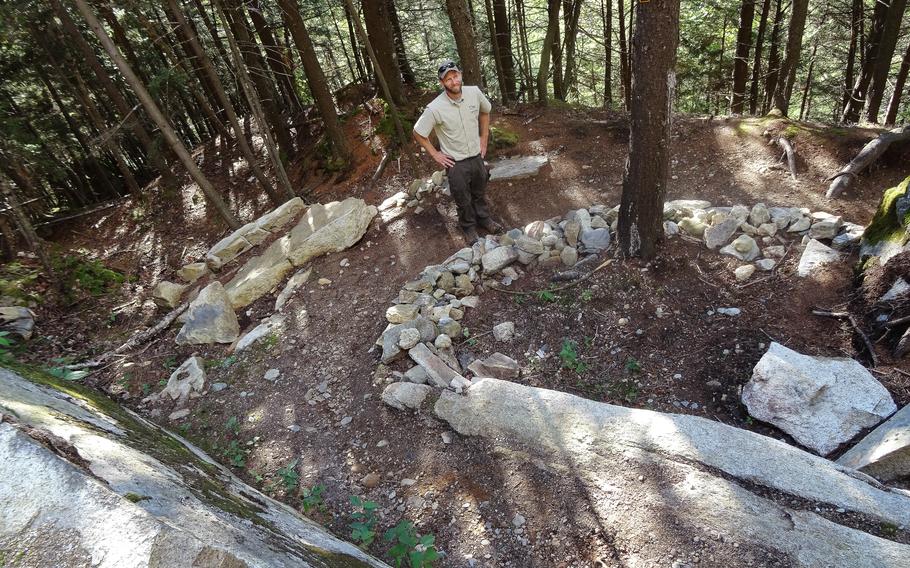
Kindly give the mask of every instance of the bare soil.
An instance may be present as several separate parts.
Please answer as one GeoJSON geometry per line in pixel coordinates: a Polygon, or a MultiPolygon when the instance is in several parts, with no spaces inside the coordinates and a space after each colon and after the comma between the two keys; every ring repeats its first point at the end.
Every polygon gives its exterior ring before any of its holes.
{"type": "MultiPolygon", "coordinates": [[[[504,566],[527,567],[620,566],[643,554],[668,566],[675,560],[709,566],[788,566],[789,559],[706,535],[694,545],[684,519],[668,520],[666,539],[651,534],[615,534],[593,514],[588,494],[569,478],[528,454],[488,440],[458,437],[444,444],[447,427],[430,416],[397,412],[378,401],[385,377],[376,375],[378,355],[372,344],[385,327],[384,313],[405,281],[464,246],[450,203],[440,202],[386,223],[377,220],[355,248],[313,261],[313,275],[285,308],[289,323],[285,333],[235,357],[223,346],[175,346],[176,327],[86,379],[119,400],[186,436],[250,483],[301,509],[300,488],[326,487],[325,508],[309,513],[338,535],[348,539],[352,494],[379,503],[381,531],[407,517],[424,533],[434,533],[445,566],[504,566]],[[193,400],[190,417],[172,424],[166,417],[174,408],[151,408],[139,402],[194,352],[207,360],[209,384],[225,381],[228,389],[193,400]],[[296,460],[301,487],[288,490],[277,471],[296,460]],[[273,367],[282,373],[274,384],[262,378],[273,367]],[[520,531],[512,525],[516,513],[528,519],[520,531]]],[[[580,284],[550,295],[536,293],[551,286],[552,269],[534,269],[509,286],[516,294],[486,290],[480,308],[468,311],[462,323],[470,332],[457,349],[480,358],[499,350],[523,365],[521,382],[620,405],[702,416],[795,443],[775,428],[749,418],[738,393],[771,340],[808,354],[864,358],[853,332],[844,321],[810,315],[813,306],[865,314],[868,300],[856,289],[851,263],[835,266],[811,287],[794,277],[798,255],[791,250],[773,279],[738,287],[732,272],[736,262],[680,238],[669,240],[650,264],[619,258],[580,284]],[[502,321],[514,321],[519,334],[513,343],[496,343],[488,331],[502,321]],[[738,318],[717,314],[718,307],[740,307],[738,318]],[[575,358],[559,354],[573,344],[575,358]]],[[[176,198],[154,193],[145,207],[128,201],[57,227],[53,238],[62,251],[79,251],[131,276],[130,282],[101,297],[80,296],[76,303],[47,302],[36,307],[40,335],[21,356],[42,363],[65,354],[79,361],[123,343],[133,331],[153,324],[163,315],[146,298],[157,280],[172,279],[182,264],[200,259],[208,247],[228,232],[190,183],[176,198]]],[[[675,124],[669,199],[699,198],[721,205],[797,206],[834,213],[862,225],[871,219],[882,190],[905,178],[910,147],[896,147],[838,201],[825,201],[826,179],[877,134],[808,124],[789,127],[799,156],[799,177],[794,181],[763,133],[788,129],[782,121],[680,117],[675,124]]],[[[495,118],[495,125],[518,133],[520,143],[491,157],[548,153],[551,161],[536,178],[490,184],[488,197],[506,227],[519,227],[595,203],[613,206],[619,202],[628,135],[623,117],[602,112],[528,107],[495,118]]],[[[376,204],[434,169],[428,157],[418,158],[419,171],[408,171],[407,160],[393,161],[375,188],[367,183],[383,155],[380,141],[371,130],[377,119],[360,114],[346,122],[359,159],[354,174],[311,182],[309,164],[289,168],[311,199],[323,202],[354,195],[376,204]]],[[[243,168],[228,171],[233,158],[204,147],[203,166],[245,221],[271,208],[243,168]]],[[[900,405],[910,403],[910,363],[890,360],[888,342],[876,345],[880,361],[875,373],[900,405]]],[[[273,294],[239,313],[242,328],[250,328],[272,312],[273,294]]],[[[368,549],[381,558],[389,546],[379,539],[368,549]]],[[[594,264],[614,256],[615,247],[594,264]]]]}

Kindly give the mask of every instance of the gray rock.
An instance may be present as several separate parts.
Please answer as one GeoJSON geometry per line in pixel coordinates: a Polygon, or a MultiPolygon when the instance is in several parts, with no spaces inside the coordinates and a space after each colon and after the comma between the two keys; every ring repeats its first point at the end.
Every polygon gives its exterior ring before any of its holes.
{"type": "Polygon", "coordinates": [[[743,265],[736,268],[734,272],[736,280],[742,282],[748,280],[755,273],[756,267],[752,265],[743,265]]]}
{"type": "Polygon", "coordinates": [[[232,305],[236,310],[248,305],[277,287],[293,267],[288,258],[290,251],[290,241],[286,236],[273,242],[261,255],[248,260],[240,270],[228,283],[225,288],[232,305]]]}
{"type": "Polygon", "coordinates": [[[447,349],[451,349],[453,345],[452,340],[447,334],[441,334],[437,336],[434,342],[434,346],[439,350],[447,349]]]}
{"type": "Polygon", "coordinates": [[[789,434],[799,443],[823,455],[828,454],[866,428],[873,427],[897,409],[887,390],[861,365],[852,359],[819,357],[804,355],[773,342],[769,349],[756,365],[751,380],[743,387],[742,400],[753,417],[771,423],[789,434]]]}
{"type": "Polygon", "coordinates": [[[892,481],[898,478],[910,476],[910,405],[907,405],[866,436],[837,460],[838,464],[859,470],[884,482],[892,481]]]}
{"type": "Polygon", "coordinates": [[[580,237],[581,242],[587,251],[599,251],[606,250],[609,246],[611,241],[609,229],[603,228],[591,228],[593,229],[582,230],[580,237]]]}
{"type": "Polygon", "coordinates": [[[761,251],[755,241],[752,237],[745,235],[741,235],[730,244],[722,248],[719,253],[732,256],[742,261],[750,262],[759,256],[761,251]]]}
{"type": "Polygon", "coordinates": [[[559,255],[560,259],[565,266],[570,267],[574,266],[578,260],[578,253],[576,247],[568,247],[563,248],[559,255]]]}
{"type": "Polygon", "coordinates": [[[298,271],[293,275],[289,279],[282,290],[276,298],[274,309],[277,311],[281,310],[297,289],[308,281],[312,273],[312,268],[306,268],[298,271]]]}
{"type": "Polygon", "coordinates": [[[518,260],[518,252],[511,246],[504,246],[493,249],[482,256],[482,264],[485,273],[491,274],[496,272],[518,260]]]}
{"type": "Polygon", "coordinates": [[[910,292],[910,284],[902,277],[898,277],[886,293],[882,295],[879,301],[889,301],[894,300],[910,292]]]}
{"type": "Polygon", "coordinates": [[[332,535],[312,521],[247,485],[196,447],[86,389],[79,394],[80,401],[0,369],[0,412],[14,407],[17,424],[0,423],[0,499],[4,506],[0,532],[5,558],[23,566],[124,568],[209,566],[262,568],[276,566],[325,567],[327,558],[346,566],[388,567],[332,535]],[[54,453],[35,438],[55,440],[61,454],[54,453]],[[65,456],[80,456],[78,465],[65,456]]]}
{"type": "Polygon", "coordinates": [[[811,225],[811,219],[808,217],[801,217],[795,221],[787,228],[787,232],[792,233],[797,233],[809,230],[811,225]]]}
{"type": "Polygon", "coordinates": [[[749,214],[748,220],[750,224],[756,227],[760,227],[761,225],[769,223],[771,219],[771,215],[768,209],[764,203],[758,203],[753,206],[749,214]]]}
{"type": "Polygon", "coordinates": [[[399,410],[419,410],[425,400],[432,390],[430,386],[422,384],[417,384],[409,382],[397,382],[389,385],[384,389],[381,396],[381,400],[390,406],[399,410]]]}
{"type": "Polygon", "coordinates": [[[185,418],[190,415],[190,409],[184,408],[175,411],[169,414],[168,419],[171,421],[177,421],[185,418]]]}
{"type": "Polygon", "coordinates": [[[772,222],[776,224],[779,229],[785,229],[803,216],[799,208],[787,207],[771,207],[769,210],[772,222]]]}
{"type": "Polygon", "coordinates": [[[418,343],[420,342],[421,336],[420,332],[415,328],[401,330],[398,341],[398,347],[404,350],[408,350],[414,347],[418,343]]]}
{"type": "Polygon", "coordinates": [[[702,220],[687,217],[680,220],[678,224],[679,229],[691,236],[695,236],[700,238],[703,237],[708,227],[702,220]]]}
{"type": "Polygon", "coordinates": [[[202,262],[187,264],[177,271],[177,275],[187,283],[194,283],[200,278],[209,273],[206,263],[202,262]]]}
{"type": "Polygon", "coordinates": [[[493,331],[494,338],[498,341],[505,342],[510,342],[514,338],[515,332],[515,324],[510,321],[506,322],[503,322],[494,326],[493,331]]]}
{"type": "Polygon", "coordinates": [[[339,202],[334,202],[323,205],[317,204],[312,206],[288,235],[288,258],[294,266],[301,266],[311,259],[321,255],[346,249],[361,239],[377,212],[376,206],[369,206],[361,199],[351,197],[339,202]]]}
{"type": "Polygon", "coordinates": [[[429,383],[440,388],[447,388],[456,377],[464,379],[461,375],[449,366],[438,356],[432,353],[428,347],[422,342],[407,352],[411,359],[425,370],[427,374],[429,383]]]}
{"type": "Polygon", "coordinates": [[[445,317],[440,319],[438,327],[439,333],[447,335],[450,337],[459,337],[462,333],[462,327],[457,321],[449,317],[445,317]]]}
{"type": "Polygon", "coordinates": [[[28,308],[16,306],[10,306],[8,307],[0,307],[0,329],[19,336],[22,340],[28,341],[32,336],[35,324],[34,313],[28,308]]]}
{"type": "Polygon", "coordinates": [[[228,388],[228,384],[223,382],[217,382],[212,384],[210,390],[213,392],[220,392],[228,388]]]}
{"type": "Polygon", "coordinates": [[[176,344],[190,344],[233,343],[239,335],[239,323],[223,286],[216,280],[203,289],[187,309],[185,322],[176,338],[176,344]]]}
{"type": "Polygon", "coordinates": [[[417,384],[426,384],[428,381],[428,376],[425,370],[421,366],[417,365],[404,372],[404,376],[409,382],[417,384]]]}
{"type": "Polygon", "coordinates": [[[501,160],[492,164],[490,172],[490,181],[521,179],[538,175],[540,168],[548,163],[548,158],[545,156],[528,156],[524,157],[516,157],[501,160]]]}
{"type": "MultiPolygon", "coordinates": [[[[696,211],[711,208],[711,203],[703,200],[684,200],[673,200],[665,202],[663,208],[663,219],[679,222],[682,218],[692,217],[696,211]]],[[[619,210],[617,206],[615,215],[618,216],[619,210]]],[[[607,220],[612,222],[612,218],[607,220]]]]}
{"type": "Polygon", "coordinates": [[[206,378],[206,374],[204,368],[204,362],[200,357],[194,356],[189,358],[185,361],[171,374],[165,387],[158,395],[159,400],[168,396],[173,400],[182,403],[188,399],[191,392],[199,393],[203,391],[206,378]]]}
{"type": "MultiPolygon", "coordinates": [[[[781,503],[750,489],[754,484],[825,505],[865,514],[897,526],[910,526],[910,497],[886,491],[847,474],[848,469],[773,439],[695,416],[673,415],[598,403],[568,394],[492,379],[478,379],[463,397],[444,391],[434,406],[435,414],[463,436],[480,436],[511,449],[527,451],[556,471],[568,472],[586,489],[595,516],[612,519],[611,529],[618,534],[637,534],[651,528],[659,532],[667,517],[683,518],[705,534],[718,533],[744,547],[775,551],[796,566],[900,567],[905,564],[910,547],[833,522],[810,509],[788,509],[782,522],[781,503]],[[655,468],[684,482],[685,491],[674,491],[672,500],[667,499],[666,486],[640,477],[642,471],[649,475],[655,468]],[[622,514],[610,516],[617,503],[623,504],[622,514]]],[[[691,544],[691,532],[675,541],[686,551],[691,544]]]]}
{"type": "Polygon", "coordinates": [[[569,220],[565,226],[564,233],[568,246],[572,247],[576,247],[578,243],[578,239],[582,229],[581,224],[576,220],[569,220]]]}
{"type": "Polygon", "coordinates": [[[754,263],[757,268],[764,271],[769,271],[773,269],[777,264],[775,260],[771,259],[761,259],[754,263]]]}
{"type": "Polygon", "coordinates": [[[380,343],[383,351],[382,353],[381,362],[386,364],[399,358],[404,354],[399,347],[399,343],[401,332],[405,329],[417,329],[420,333],[420,340],[424,342],[432,342],[438,334],[435,323],[425,317],[421,316],[413,320],[402,324],[394,325],[390,325],[383,333],[380,339],[380,343]]]}
{"type": "Polygon", "coordinates": [[[242,337],[240,339],[235,347],[235,352],[240,352],[248,348],[256,342],[271,335],[277,335],[284,326],[284,318],[277,314],[268,318],[242,337]]]}
{"type": "Polygon", "coordinates": [[[809,237],[816,239],[833,239],[837,234],[842,224],[841,219],[837,218],[836,219],[819,221],[812,224],[809,230],[809,237]]]}
{"type": "Polygon", "coordinates": [[[411,304],[397,304],[389,307],[386,311],[385,316],[388,322],[394,324],[398,324],[414,320],[419,314],[419,307],[411,304]]]}
{"type": "Polygon", "coordinates": [[[827,246],[812,238],[808,243],[803,252],[798,264],[797,273],[798,277],[806,277],[811,276],[824,266],[841,260],[841,254],[827,246]]]}
{"type": "Polygon", "coordinates": [[[280,370],[275,368],[271,368],[266,371],[264,375],[264,379],[273,382],[277,381],[280,376],[280,370]]]}
{"type": "Polygon", "coordinates": [[[501,379],[512,379],[517,378],[520,374],[520,367],[517,361],[506,355],[497,352],[482,360],[475,360],[467,368],[474,374],[475,378],[484,377],[491,377],[501,379]]]}
{"type": "Polygon", "coordinates": [[[680,231],[678,224],[672,221],[666,221],[663,223],[664,233],[666,236],[671,237],[678,235],[680,231]]]}
{"type": "Polygon", "coordinates": [[[716,310],[718,314],[734,317],[739,316],[741,312],[740,308],[730,307],[721,307],[716,310]]]}
{"type": "Polygon", "coordinates": [[[521,250],[529,253],[538,255],[544,252],[543,244],[538,240],[527,235],[523,235],[516,240],[516,246],[521,250]]]}
{"type": "Polygon", "coordinates": [[[717,225],[711,226],[705,229],[704,234],[705,243],[708,248],[713,250],[723,246],[729,242],[742,222],[735,218],[729,218],[717,225]]]}
{"type": "Polygon", "coordinates": [[[248,250],[254,246],[245,238],[244,234],[256,227],[251,223],[233,232],[216,243],[206,254],[206,263],[211,270],[218,270],[224,265],[248,250]]]}
{"type": "Polygon", "coordinates": [[[158,283],[152,292],[152,298],[155,304],[161,307],[173,309],[179,304],[182,296],[188,285],[175,283],[167,281],[163,281],[158,283]]]}

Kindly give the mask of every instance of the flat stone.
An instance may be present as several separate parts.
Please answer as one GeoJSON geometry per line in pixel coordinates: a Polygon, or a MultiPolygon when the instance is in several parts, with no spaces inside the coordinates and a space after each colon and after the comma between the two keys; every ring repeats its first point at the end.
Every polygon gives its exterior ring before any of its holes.
{"type": "Polygon", "coordinates": [[[581,224],[576,220],[569,220],[565,226],[564,233],[568,246],[572,247],[576,247],[578,243],[578,239],[580,235],[582,228],[581,224]]]}
{"type": "Polygon", "coordinates": [[[840,253],[816,240],[812,238],[805,248],[799,261],[797,272],[798,277],[806,277],[812,275],[825,265],[840,261],[842,257],[840,253]]]}
{"type": "Polygon", "coordinates": [[[765,223],[757,226],[757,231],[759,235],[768,236],[770,237],[775,235],[778,230],[778,226],[774,223],[765,223]]]}
{"type": "Polygon", "coordinates": [[[771,259],[762,259],[755,262],[754,265],[759,269],[765,271],[769,271],[773,269],[777,264],[775,260],[771,259]]]}
{"type": "Polygon", "coordinates": [[[417,365],[404,372],[404,376],[409,382],[417,384],[426,384],[428,381],[428,376],[425,370],[421,366],[417,365]]]}
{"type": "Polygon", "coordinates": [[[200,278],[206,275],[209,271],[205,262],[197,262],[188,264],[177,271],[177,276],[188,283],[194,283],[200,278]]]}
{"type": "Polygon", "coordinates": [[[540,254],[544,252],[543,244],[538,240],[527,235],[523,235],[517,239],[515,245],[521,250],[533,254],[540,254]]]}
{"type": "Polygon", "coordinates": [[[837,234],[842,224],[841,220],[839,218],[831,220],[823,220],[812,224],[809,230],[809,237],[816,239],[833,239],[837,234]]]}
{"type": "Polygon", "coordinates": [[[390,406],[399,410],[419,410],[425,400],[432,390],[429,385],[410,383],[412,382],[397,382],[389,385],[384,389],[381,396],[381,400],[390,406]]]}
{"type": "Polygon", "coordinates": [[[748,280],[755,273],[756,267],[752,265],[743,265],[736,268],[734,272],[736,280],[742,282],[748,280]]]}
{"type": "Polygon", "coordinates": [[[419,307],[411,304],[397,304],[389,307],[386,311],[385,316],[388,322],[394,324],[398,324],[413,320],[419,315],[419,307]]]}
{"type": "Polygon", "coordinates": [[[290,240],[286,237],[282,237],[271,244],[262,255],[251,258],[225,286],[226,292],[234,309],[240,309],[252,303],[278,286],[289,272],[293,271],[293,266],[287,258],[290,251],[290,240]]]}
{"type": "Polygon", "coordinates": [[[735,218],[730,218],[717,225],[711,226],[705,229],[704,235],[705,243],[708,248],[713,250],[723,246],[729,242],[742,222],[735,218]]]}
{"type": "Polygon", "coordinates": [[[837,460],[838,464],[859,470],[883,482],[893,481],[898,478],[910,476],[910,405],[907,405],[866,436],[837,460]]]}
{"type": "Polygon", "coordinates": [[[411,328],[407,329],[403,329],[399,336],[398,343],[398,347],[404,350],[408,350],[414,347],[418,343],[420,342],[420,332],[415,328],[411,328]]]}
{"type": "Polygon", "coordinates": [[[498,341],[505,342],[509,342],[514,338],[515,332],[515,324],[510,321],[506,322],[503,322],[494,326],[493,331],[494,338],[498,341]]]}
{"type": "Polygon", "coordinates": [[[603,228],[593,228],[591,229],[583,230],[580,236],[580,240],[587,251],[599,251],[606,250],[609,246],[611,241],[609,229],[603,228]]]}
{"type": "Polygon", "coordinates": [[[492,164],[491,167],[489,180],[492,181],[521,179],[538,175],[540,169],[549,162],[547,156],[527,156],[525,157],[516,157],[501,160],[492,164]]]}
{"type": "Polygon", "coordinates": [[[497,352],[482,360],[475,360],[467,368],[474,374],[475,378],[484,377],[491,377],[501,379],[512,379],[517,378],[520,374],[520,367],[517,361],[506,355],[497,352]]]}
{"type": "Polygon", "coordinates": [[[216,280],[203,289],[191,303],[187,310],[184,324],[176,338],[176,344],[190,344],[232,343],[237,339],[240,330],[238,320],[225,290],[220,282],[216,280]]]}
{"type": "Polygon", "coordinates": [[[293,275],[288,280],[284,287],[277,297],[274,306],[275,311],[281,310],[297,289],[308,281],[312,273],[312,268],[300,269],[293,275]]]}
{"type": "Polygon", "coordinates": [[[749,214],[748,220],[750,224],[756,227],[760,227],[761,225],[769,223],[771,216],[770,212],[764,203],[757,203],[752,208],[749,214]]]}
{"type": "Polygon", "coordinates": [[[515,248],[508,246],[504,246],[493,249],[482,256],[482,264],[485,273],[494,273],[518,260],[518,253],[515,248]]]}
{"type": "Polygon", "coordinates": [[[206,263],[209,268],[217,271],[225,264],[229,262],[254,246],[243,235],[254,227],[252,224],[248,224],[218,241],[206,254],[206,263]]]}
{"type": "Polygon", "coordinates": [[[404,329],[417,329],[420,333],[420,340],[424,342],[432,342],[438,334],[436,324],[427,318],[421,316],[413,320],[405,323],[394,325],[390,325],[383,333],[380,339],[383,352],[381,358],[381,362],[386,364],[401,357],[405,353],[399,348],[400,335],[404,329]]]}
{"type": "Polygon", "coordinates": [[[801,354],[775,342],[754,367],[752,378],[743,388],[742,399],[750,414],[760,420],[771,423],[792,436],[797,442],[823,455],[828,454],[866,428],[873,427],[895,411],[896,407],[887,390],[861,365],[853,359],[816,357],[801,354]]]}
{"type": "Polygon", "coordinates": [[[333,252],[339,252],[348,248],[361,239],[377,212],[376,206],[369,206],[361,199],[351,197],[339,202],[332,202],[324,205],[318,204],[312,206],[288,235],[289,243],[289,260],[295,266],[301,266],[313,258],[333,252]]]}
{"type": "Polygon", "coordinates": [[[747,235],[741,235],[730,244],[722,248],[719,253],[732,256],[742,261],[750,262],[759,256],[761,251],[753,238],[747,235]]]}
{"type": "Polygon", "coordinates": [[[157,306],[173,309],[178,305],[182,296],[188,285],[175,283],[167,281],[158,282],[152,293],[153,300],[157,306]]]}
{"type": "Polygon", "coordinates": [[[410,350],[408,354],[413,361],[419,365],[426,371],[429,383],[440,388],[447,388],[451,383],[453,379],[458,378],[464,379],[461,375],[450,367],[438,356],[434,354],[427,348],[425,344],[421,343],[410,350]]]}
{"type": "Polygon", "coordinates": [[[811,219],[808,217],[801,217],[795,221],[787,228],[787,232],[792,233],[796,233],[806,231],[810,229],[811,225],[811,219]]]}
{"type": "Polygon", "coordinates": [[[240,338],[235,347],[235,352],[240,352],[248,348],[262,339],[272,335],[277,335],[280,331],[284,324],[284,317],[275,314],[264,321],[242,337],[240,338]]]}
{"type": "Polygon", "coordinates": [[[228,388],[228,384],[223,382],[217,382],[212,384],[210,388],[211,392],[220,392],[228,388]]]}
{"type": "Polygon", "coordinates": [[[570,267],[574,266],[578,260],[578,253],[576,247],[568,247],[563,248],[559,256],[561,261],[565,266],[570,267]]]}
{"type": "Polygon", "coordinates": [[[168,417],[170,421],[177,421],[187,417],[190,413],[190,410],[186,408],[171,412],[168,417]]]}
{"type": "Polygon", "coordinates": [[[30,309],[19,306],[8,306],[6,307],[0,307],[0,329],[17,335],[25,341],[29,340],[32,336],[35,324],[35,315],[30,309]]]}
{"type": "Polygon", "coordinates": [[[257,228],[273,233],[281,229],[292,221],[306,208],[304,201],[299,197],[294,197],[276,208],[270,212],[263,215],[253,222],[257,228]]]}

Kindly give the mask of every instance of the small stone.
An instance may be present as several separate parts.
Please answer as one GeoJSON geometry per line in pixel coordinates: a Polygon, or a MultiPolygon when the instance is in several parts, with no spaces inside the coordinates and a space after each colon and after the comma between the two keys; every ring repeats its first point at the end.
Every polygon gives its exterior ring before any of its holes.
{"type": "Polygon", "coordinates": [[[802,232],[810,229],[811,223],[811,219],[808,217],[801,217],[790,225],[787,231],[791,233],[802,232]]]}
{"type": "Polygon", "coordinates": [[[435,339],[434,344],[437,349],[447,349],[452,347],[452,340],[447,334],[441,334],[435,339]]]}
{"type": "Polygon", "coordinates": [[[759,269],[765,271],[769,271],[773,269],[776,265],[776,261],[772,259],[762,259],[755,262],[755,266],[759,269]]]}
{"type": "Polygon", "coordinates": [[[742,311],[738,308],[733,307],[729,308],[723,307],[716,310],[718,314],[724,315],[732,317],[739,316],[742,311]]]}
{"type": "Polygon", "coordinates": [[[222,382],[217,382],[212,384],[211,388],[212,392],[219,392],[227,388],[229,384],[222,382]]]}
{"type": "Polygon", "coordinates": [[[381,480],[381,476],[375,472],[371,472],[362,478],[361,483],[365,488],[370,489],[374,488],[380,484],[381,480]]]}
{"type": "Polygon", "coordinates": [[[629,321],[628,318],[622,317],[617,320],[618,325],[623,326],[628,325],[629,321]]]}
{"type": "Polygon", "coordinates": [[[289,430],[294,433],[297,433],[301,431],[301,427],[299,425],[293,424],[288,427],[288,431],[289,430]]]}
{"type": "Polygon", "coordinates": [[[408,350],[412,348],[420,341],[421,335],[419,330],[415,328],[410,328],[408,329],[403,329],[399,335],[398,346],[404,350],[408,350]]]}
{"type": "Polygon", "coordinates": [[[264,379],[270,381],[275,381],[279,378],[280,374],[279,370],[275,368],[270,368],[272,369],[267,370],[264,375],[264,379]]]}
{"type": "Polygon", "coordinates": [[[565,266],[570,267],[574,266],[577,262],[578,258],[578,253],[576,248],[567,246],[560,251],[560,259],[565,266]]]}
{"type": "Polygon", "coordinates": [[[737,281],[743,282],[749,279],[754,273],[757,268],[753,265],[743,265],[736,268],[734,272],[737,281]]]}
{"type": "Polygon", "coordinates": [[[451,444],[452,442],[452,437],[451,433],[447,432],[442,432],[441,434],[441,438],[444,444],[451,444]]]}
{"type": "Polygon", "coordinates": [[[526,522],[525,517],[518,512],[512,519],[512,524],[515,528],[519,528],[523,527],[526,522]]]}
{"type": "Polygon", "coordinates": [[[380,440],[376,445],[377,448],[381,448],[385,447],[389,444],[388,440],[382,439],[384,440],[380,440]]]}
{"type": "Polygon", "coordinates": [[[332,284],[332,282],[330,279],[322,277],[324,278],[318,278],[317,283],[321,286],[327,286],[332,284]]]}
{"type": "Polygon", "coordinates": [[[502,342],[509,342],[514,338],[515,332],[515,324],[509,321],[498,324],[493,327],[493,335],[496,340],[502,342]]]}
{"type": "Polygon", "coordinates": [[[408,380],[409,382],[417,384],[426,384],[428,381],[428,376],[425,370],[420,366],[418,365],[413,367],[404,373],[404,378],[408,380]]]}
{"type": "Polygon", "coordinates": [[[349,425],[352,421],[352,417],[348,416],[346,416],[339,422],[339,426],[343,427],[349,425]]]}
{"type": "Polygon", "coordinates": [[[186,417],[190,414],[190,410],[185,408],[171,413],[168,420],[175,421],[182,419],[186,417]]]}
{"type": "Polygon", "coordinates": [[[388,322],[394,324],[404,323],[416,319],[419,313],[419,307],[412,304],[397,304],[390,307],[386,310],[385,316],[388,322]]]}

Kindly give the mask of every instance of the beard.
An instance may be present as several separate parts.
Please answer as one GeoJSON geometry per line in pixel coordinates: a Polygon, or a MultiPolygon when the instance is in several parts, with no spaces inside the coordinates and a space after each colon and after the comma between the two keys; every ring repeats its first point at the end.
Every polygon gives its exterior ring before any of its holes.
{"type": "Polygon", "coordinates": [[[447,93],[451,95],[461,95],[462,91],[462,85],[459,84],[454,86],[450,88],[450,87],[444,85],[444,88],[447,93]]]}

